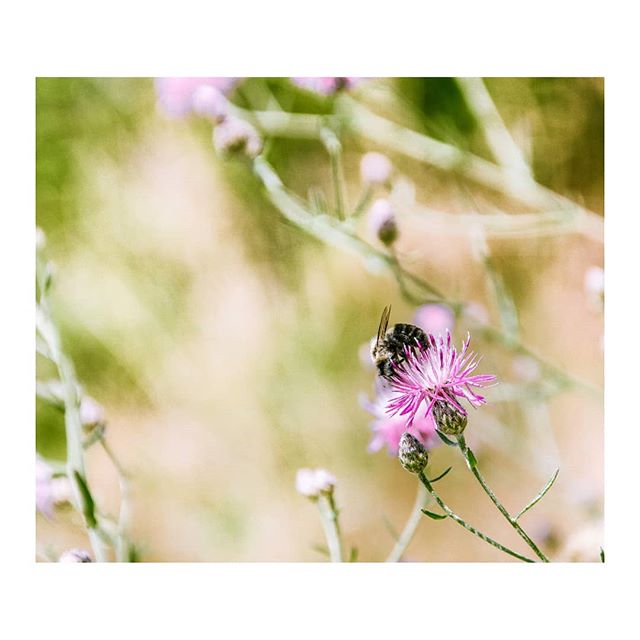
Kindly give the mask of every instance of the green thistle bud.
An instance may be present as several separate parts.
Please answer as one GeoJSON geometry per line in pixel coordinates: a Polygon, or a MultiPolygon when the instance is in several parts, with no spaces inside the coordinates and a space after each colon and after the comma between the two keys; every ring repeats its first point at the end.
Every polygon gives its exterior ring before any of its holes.
{"type": "Polygon", "coordinates": [[[405,469],[410,472],[415,473],[421,472],[426,466],[428,461],[428,452],[419,440],[408,432],[404,432],[401,437],[399,444],[399,448],[398,455],[400,462],[405,469]]]}
{"type": "Polygon", "coordinates": [[[438,430],[446,435],[457,436],[462,434],[466,427],[467,423],[467,416],[461,412],[451,404],[443,401],[437,401],[433,407],[433,414],[438,430]]]}

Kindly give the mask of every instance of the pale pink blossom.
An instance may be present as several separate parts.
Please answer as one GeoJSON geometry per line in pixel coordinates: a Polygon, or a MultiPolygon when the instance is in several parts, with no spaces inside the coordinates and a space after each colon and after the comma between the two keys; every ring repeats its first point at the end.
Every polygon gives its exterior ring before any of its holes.
{"type": "Polygon", "coordinates": [[[155,84],[159,105],[166,114],[171,117],[181,117],[186,115],[194,109],[194,95],[200,87],[209,86],[224,94],[230,91],[239,79],[228,77],[165,77],[156,79],[155,84]]]}
{"type": "Polygon", "coordinates": [[[417,309],[414,316],[414,323],[428,333],[437,334],[444,334],[447,330],[452,331],[455,325],[455,315],[452,309],[446,305],[438,304],[426,304],[417,309]]]}
{"type": "Polygon", "coordinates": [[[79,410],[81,423],[86,427],[92,427],[104,423],[105,418],[103,407],[98,402],[88,395],[84,395],[81,400],[79,410]]]}
{"type": "Polygon", "coordinates": [[[216,126],[213,132],[213,141],[214,147],[219,154],[226,155],[237,153],[244,154],[251,158],[255,157],[262,151],[262,141],[258,133],[252,125],[245,121],[235,117],[229,116],[221,123],[216,126]]]}
{"type": "Polygon", "coordinates": [[[296,490],[302,495],[312,498],[316,498],[322,493],[330,493],[336,485],[336,479],[331,473],[324,469],[312,469],[304,468],[297,471],[296,478],[296,490]]]}
{"type": "Polygon", "coordinates": [[[375,152],[369,152],[362,157],[360,165],[360,173],[362,181],[367,184],[384,184],[388,181],[392,171],[392,166],[390,160],[383,154],[375,152]]]}
{"type": "Polygon", "coordinates": [[[66,551],[59,557],[58,562],[61,563],[85,563],[92,562],[91,556],[86,550],[77,548],[73,548],[66,551]]]}

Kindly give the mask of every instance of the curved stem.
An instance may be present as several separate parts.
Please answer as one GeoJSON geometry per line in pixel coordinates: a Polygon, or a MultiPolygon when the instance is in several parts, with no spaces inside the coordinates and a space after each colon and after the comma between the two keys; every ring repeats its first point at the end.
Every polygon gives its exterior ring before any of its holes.
{"type": "Polygon", "coordinates": [[[517,558],[525,562],[532,563],[535,561],[512,550],[496,541],[467,523],[463,519],[458,516],[446,505],[435,491],[423,472],[419,472],[417,475],[430,494],[448,516],[461,526],[489,544],[493,546],[507,554],[517,558]]]}
{"type": "Polygon", "coordinates": [[[422,509],[426,507],[429,502],[429,496],[422,485],[418,484],[417,492],[413,508],[405,526],[389,556],[387,557],[386,562],[399,562],[407,548],[413,538],[422,519],[422,509]]]}
{"type": "Polygon", "coordinates": [[[338,514],[334,500],[333,495],[321,494],[317,501],[318,507],[321,515],[321,519],[329,551],[330,557],[332,562],[343,562],[342,545],[340,535],[338,520],[338,514]]]}
{"type": "Polygon", "coordinates": [[[463,434],[458,437],[458,443],[467,463],[467,465],[482,487],[500,512],[509,523],[543,562],[550,562],[547,558],[514,518],[509,513],[492,491],[477,468],[475,457],[471,451],[467,446],[463,434]]]}

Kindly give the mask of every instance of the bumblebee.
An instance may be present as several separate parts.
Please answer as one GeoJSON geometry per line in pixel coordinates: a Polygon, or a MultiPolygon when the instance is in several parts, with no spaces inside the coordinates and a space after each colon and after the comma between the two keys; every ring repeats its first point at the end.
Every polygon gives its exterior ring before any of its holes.
{"type": "Polygon", "coordinates": [[[387,306],[383,311],[378,329],[376,341],[372,349],[372,357],[377,368],[379,375],[389,382],[393,378],[394,365],[399,364],[405,360],[404,347],[416,348],[420,346],[426,350],[429,346],[429,340],[427,334],[416,325],[399,323],[388,329],[391,307],[387,306]]]}

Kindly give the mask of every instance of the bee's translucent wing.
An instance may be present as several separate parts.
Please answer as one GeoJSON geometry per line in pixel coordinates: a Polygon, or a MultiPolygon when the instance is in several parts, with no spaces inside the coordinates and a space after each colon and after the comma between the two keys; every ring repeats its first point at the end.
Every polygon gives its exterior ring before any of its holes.
{"type": "Polygon", "coordinates": [[[376,345],[376,349],[384,337],[386,333],[389,321],[391,309],[391,305],[385,307],[382,313],[377,334],[376,345]]]}

